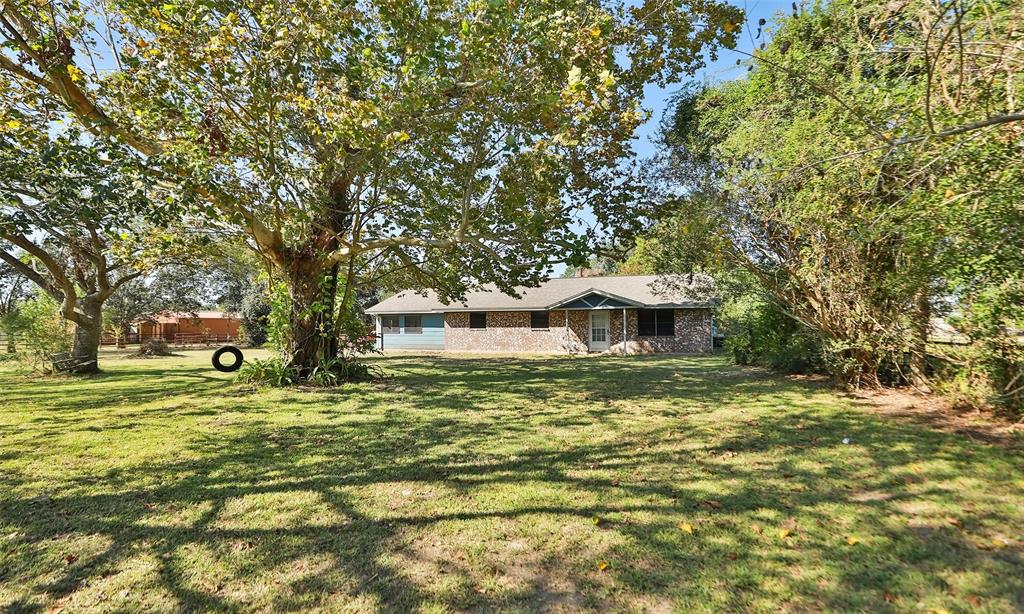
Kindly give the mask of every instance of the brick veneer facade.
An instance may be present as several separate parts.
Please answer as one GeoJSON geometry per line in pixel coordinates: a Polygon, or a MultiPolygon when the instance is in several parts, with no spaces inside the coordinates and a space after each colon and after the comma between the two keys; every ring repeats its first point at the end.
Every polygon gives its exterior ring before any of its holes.
{"type": "MultiPolygon", "coordinates": [[[[589,312],[584,310],[552,310],[549,317],[549,328],[545,330],[532,330],[530,324],[530,311],[487,311],[487,327],[477,330],[469,328],[469,312],[448,312],[444,313],[445,345],[446,350],[477,352],[485,351],[502,352],[575,353],[588,351],[589,312]],[[566,325],[566,313],[568,313],[568,329],[566,325]]],[[[674,353],[703,353],[712,351],[711,312],[707,309],[675,309],[675,337],[639,337],[636,310],[627,309],[627,353],[669,352],[674,353]]],[[[622,309],[612,309],[609,320],[610,352],[622,352],[622,309]]]]}

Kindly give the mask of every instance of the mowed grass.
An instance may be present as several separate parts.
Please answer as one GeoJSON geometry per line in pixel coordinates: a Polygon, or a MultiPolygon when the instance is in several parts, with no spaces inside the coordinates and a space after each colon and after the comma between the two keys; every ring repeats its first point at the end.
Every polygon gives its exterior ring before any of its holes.
{"type": "Polygon", "coordinates": [[[0,609],[88,611],[687,611],[1018,611],[1024,608],[1024,457],[1019,446],[989,444],[878,414],[825,388],[730,365],[724,357],[537,358],[396,355],[378,359],[390,380],[332,390],[246,391],[209,367],[209,352],[191,352],[181,358],[104,360],[105,374],[84,379],[32,377],[0,370],[0,609]]]}

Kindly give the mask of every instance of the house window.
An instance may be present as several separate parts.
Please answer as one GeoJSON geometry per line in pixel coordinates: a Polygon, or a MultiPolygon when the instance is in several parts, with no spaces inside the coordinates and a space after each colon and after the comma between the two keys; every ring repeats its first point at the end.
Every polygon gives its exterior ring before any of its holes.
{"type": "Polygon", "coordinates": [[[470,329],[486,329],[487,326],[486,321],[486,312],[470,312],[470,329]]]}
{"type": "Polygon", "coordinates": [[[422,315],[405,315],[405,334],[422,334],[422,315]]]}
{"type": "Polygon", "coordinates": [[[674,309],[659,309],[655,310],[647,309],[642,309],[638,311],[638,336],[645,337],[661,336],[670,337],[675,336],[674,325],[674,309]]]}
{"type": "Polygon", "coordinates": [[[549,329],[549,311],[531,311],[530,314],[531,328],[535,330],[545,330],[549,329]]]}
{"type": "Polygon", "coordinates": [[[400,334],[401,331],[400,326],[400,321],[398,316],[381,316],[381,330],[383,334],[400,334]]]}

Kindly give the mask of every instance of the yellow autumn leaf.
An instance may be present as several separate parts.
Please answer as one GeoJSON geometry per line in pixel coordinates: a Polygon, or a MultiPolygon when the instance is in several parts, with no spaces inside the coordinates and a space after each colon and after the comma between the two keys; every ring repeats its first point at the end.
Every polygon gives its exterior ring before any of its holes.
{"type": "Polygon", "coordinates": [[[610,71],[606,69],[601,72],[599,76],[601,80],[602,84],[605,88],[610,88],[615,85],[616,79],[610,71]]]}
{"type": "Polygon", "coordinates": [[[579,66],[573,65],[569,71],[568,76],[568,87],[571,88],[579,86],[582,82],[582,70],[579,66]]]}
{"type": "Polygon", "coordinates": [[[679,529],[689,534],[693,534],[694,530],[691,524],[684,522],[680,522],[676,525],[679,529]]]}
{"type": "Polygon", "coordinates": [[[609,567],[609,563],[604,561],[603,561],[599,563],[597,567],[599,571],[604,571],[609,567]]]}
{"type": "Polygon", "coordinates": [[[601,26],[594,24],[590,29],[590,33],[592,37],[596,39],[600,37],[602,33],[601,26]]]}
{"type": "Polygon", "coordinates": [[[848,536],[846,540],[849,545],[855,545],[859,543],[860,543],[860,541],[858,537],[851,535],[852,536],[848,536]]]}
{"type": "Polygon", "coordinates": [[[947,189],[945,192],[945,199],[948,200],[953,198],[955,194],[952,189],[947,189]]]}
{"type": "Polygon", "coordinates": [[[592,519],[592,523],[596,526],[600,526],[603,521],[603,519],[595,515],[592,519]]]}
{"type": "Polygon", "coordinates": [[[5,127],[9,130],[16,130],[21,127],[22,123],[19,120],[13,119],[9,120],[5,123],[5,127]]]}
{"type": "Polygon", "coordinates": [[[792,531],[790,529],[784,528],[785,529],[780,529],[778,533],[780,539],[784,539],[792,535],[792,531]]]}
{"type": "Polygon", "coordinates": [[[734,32],[737,28],[737,24],[734,24],[730,22],[725,22],[724,27],[725,32],[730,33],[734,32]]]}
{"type": "Polygon", "coordinates": [[[67,65],[67,71],[72,82],[78,82],[82,80],[84,76],[84,74],[77,66],[73,65],[67,65]]]}

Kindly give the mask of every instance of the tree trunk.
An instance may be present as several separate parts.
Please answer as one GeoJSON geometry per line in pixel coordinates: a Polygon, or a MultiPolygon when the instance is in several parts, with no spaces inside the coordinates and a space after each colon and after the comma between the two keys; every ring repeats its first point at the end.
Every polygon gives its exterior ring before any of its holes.
{"type": "Polygon", "coordinates": [[[334,315],[336,312],[336,303],[339,269],[339,263],[335,263],[329,271],[329,279],[326,285],[328,294],[327,301],[329,308],[325,316],[330,325],[327,331],[327,341],[326,356],[333,358],[338,356],[339,346],[339,330],[334,315]]]}
{"type": "Polygon", "coordinates": [[[913,333],[910,349],[910,383],[923,392],[929,392],[927,372],[927,341],[930,328],[931,308],[928,293],[923,289],[915,295],[915,311],[913,315],[913,333]]]}
{"type": "Polygon", "coordinates": [[[293,258],[287,271],[289,278],[289,293],[291,301],[290,318],[290,335],[289,344],[285,351],[287,365],[297,370],[300,378],[304,378],[325,358],[330,357],[333,316],[329,311],[331,302],[323,285],[324,277],[324,266],[318,259],[302,258],[293,258]]]}
{"type": "Polygon", "coordinates": [[[79,364],[71,371],[77,373],[93,373],[98,371],[98,352],[102,327],[102,304],[85,298],[80,304],[80,312],[84,317],[81,321],[75,322],[74,341],[72,355],[79,364]]]}

